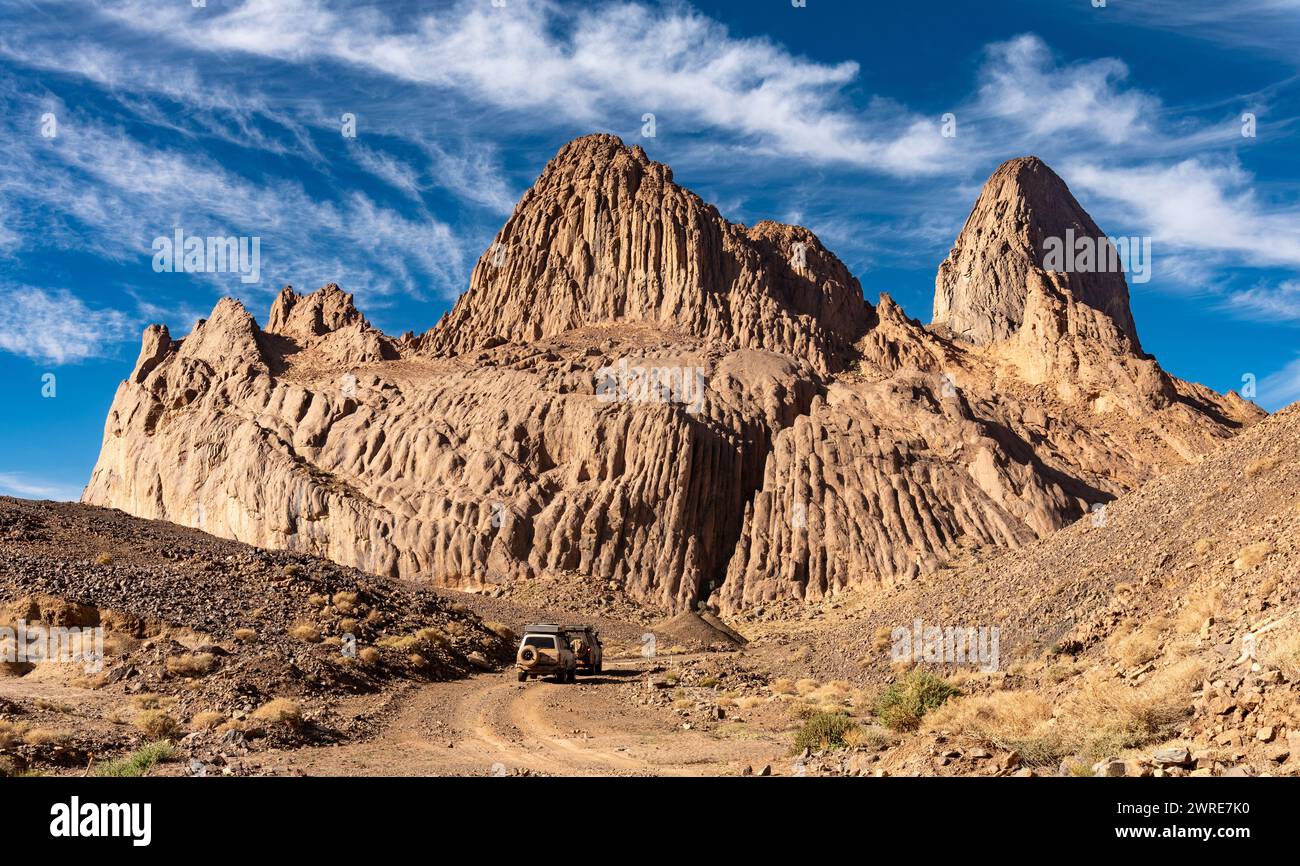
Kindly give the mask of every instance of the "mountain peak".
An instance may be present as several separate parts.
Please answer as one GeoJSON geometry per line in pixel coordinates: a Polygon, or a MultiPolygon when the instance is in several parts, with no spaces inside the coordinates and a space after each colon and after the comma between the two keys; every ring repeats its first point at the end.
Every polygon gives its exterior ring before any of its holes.
{"type": "Polygon", "coordinates": [[[867,329],[871,316],[860,286],[844,265],[807,230],[764,222],[750,229],[727,222],[714,207],[674,182],[672,170],[614,135],[597,134],[570,141],[551,159],[475,268],[469,288],[446,317],[419,342],[433,352],[457,354],[475,349],[487,341],[529,342],[591,324],[628,323],[647,324],[727,344],[806,355],[821,370],[839,369],[850,345],[867,329]]]}
{"type": "MultiPolygon", "coordinates": [[[[1092,238],[1099,250],[1110,247],[1105,235],[1071,193],[1064,181],[1038,156],[1023,156],[1003,162],[988,179],[951,251],[937,272],[933,324],[947,326],[956,336],[981,345],[1013,336],[1022,324],[1032,278],[1046,278],[1045,256],[1050,240],[1065,245],[1072,239],[1092,238]]],[[[1141,349],[1129,305],[1128,287],[1122,270],[1093,270],[1053,271],[1049,283],[1073,299],[1107,314],[1136,353],[1141,349]]]]}

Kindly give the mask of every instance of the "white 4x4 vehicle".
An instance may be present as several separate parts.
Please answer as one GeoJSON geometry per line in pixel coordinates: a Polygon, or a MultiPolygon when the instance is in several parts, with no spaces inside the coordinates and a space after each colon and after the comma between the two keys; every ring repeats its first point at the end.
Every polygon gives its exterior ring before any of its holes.
{"type": "Polygon", "coordinates": [[[571,683],[576,680],[577,660],[562,627],[552,624],[535,624],[527,626],[517,651],[516,662],[518,680],[522,682],[531,677],[554,676],[558,683],[571,683]]]}

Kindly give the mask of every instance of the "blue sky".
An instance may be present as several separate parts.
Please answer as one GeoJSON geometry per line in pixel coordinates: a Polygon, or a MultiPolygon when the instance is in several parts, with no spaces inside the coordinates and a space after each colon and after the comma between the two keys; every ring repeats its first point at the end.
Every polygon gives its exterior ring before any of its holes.
{"type": "Polygon", "coordinates": [[[226,293],[240,297],[262,321],[278,288],[340,283],[375,324],[391,333],[430,328],[464,288],[473,264],[545,162],[567,139],[594,131],[613,131],[674,168],[677,178],[739,223],[768,218],[810,226],[850,266],[870,300],[887,290],[915,317],[929,321],[934,275],[988,174],[1006,158],[1033,152],[1050,162],[1108,234],[1152,237],[1153,277],[1131,289],[1141,341],[1171,372],[1224,391],[1256,376],[1259,403],[1273,410],[1300,397],[1300,0],[1106,0],[1029,0],[874,3],[827,0],[670,3],[497,0],[364,4],[311,0],[59,2],[0,1],[0,293],[1,494],[75,499],[93,467],[112,394],[135,360],[143,327],[162,320],[180,337],[226,293]],[[261,282],[245,285],[236,274],[154,273],[152,241],[181,227],[187,234],[260,237],[261,282]],[[1258,119],[1254,138],[1241,135],[1246,112],[1258,119]],[[341,134],[343,114],[356,117],[356,137],[341,134]],[[956,136],[940,134],[945,112],[956,118],[956,136]],[[655,137],[642,135],[644,114],[655,114],[655,137]]]}

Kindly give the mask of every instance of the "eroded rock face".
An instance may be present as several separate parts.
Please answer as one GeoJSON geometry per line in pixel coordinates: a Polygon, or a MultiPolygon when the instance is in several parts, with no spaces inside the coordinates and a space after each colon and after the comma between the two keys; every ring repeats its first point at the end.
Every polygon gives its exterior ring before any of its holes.
{"type": "Polygon", "coordinates": [[[553,336],[580,326],[605,322],[646,323],[729,346],[763,349],[805,358],[821,371],[840,369],[849,346],[868,328],[872,312],[855,277],[806,229],[763,221],[751,229],[729,223],[699,197],[675,184],[670,167],[649,160],[640,147],[626,147],[613,135],[593,135],[571,142],[550,162],[476,266],[469,289],[421,345],[435,352],[464,353],[494,338],[523,343],[553,336]]]}
{"type": "MultiPolygon", "coordinates": [[[[1048,239],[1100,239],[1104,249],[1112,249],[1105,236],[1071,194],[1064,182],[1037,157],[1020,157],[1003,163],[986,183],[947,259],[941,264],[936,279],[933,324],[947,327],[956,338],[982,345],[1011,337],[1023,325],[1031,281],[1045,278],[1044,255],[1048,239]]],[[[1079,271],[1052,273],[1075,300],[1105,313],[1136,352],[1141,350],[1130,309],[1127,284],[1121,271],[1079,271]]]]}
{"type": "MultiPolygon", "coordinates": [[[[182,341],[158,325],[146,330],[137,367],[119,387],[85,501],[267,547],[309,552],[370,571],[470,589],[563,573],[584,575],[645,602],[679,610],[707,597],[729,609],[781,596],[817,598],[854,584],[888,584],[937,568],[959,547],[1016,546],[1054,531],[1098,504],[1204,452],[1261,414],[1251,405],[1172,378],[1139,351],[1111,297],[1018,259],[1008,265],[963,233],[960,259],[988,263],[967,299],[1002,298],[1014,283],[1019,301],[959,305],[969,319],[982,309],[989,339],[980,344],[912,321],[886,296],[875,309],[863,300],[856,280],[807,230],[768,222],[744,229],[672,182],[671,171],[609,136],[592,136],[565,146],[520,205],[477,267],[469,290],[436,328],[421,337],[394,340],[372,328],[337,285],[303,296],[287,288],[276,300],[264,330],[237,301],[226,299],[182,341]]],[[[1032,196],[1025,199],[1024,225],[1040,225],[1032,196]]]]}

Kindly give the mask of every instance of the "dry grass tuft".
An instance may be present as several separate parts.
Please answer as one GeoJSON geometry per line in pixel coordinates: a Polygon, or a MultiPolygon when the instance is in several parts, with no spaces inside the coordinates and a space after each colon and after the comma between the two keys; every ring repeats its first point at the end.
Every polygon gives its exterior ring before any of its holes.
{"type": "Polygon", "coordinates": [[[797,690],[794,682],[787,678],[779,678],[771,682],[770,687],[773,694],[780,695],[791,695],[796,694],[797,690]]]}
{"type": "Polygon", "coordinates": [[[505,641],[513,643],[516,639],[516,636],[513,630],[504,623],[495,621],[487,621],[482,624],[486,629],[505,641]]]}
{"type": "Polygon", "coordinates": [[[251,628],[239,628],[232,633],[235,640],[241,643],[251,643],[257,640],[258,636],[257,632],[251,628]]]}
{"type": "Polygon", "coordinates": [[[1208,620],[1216,616],[1220,613],[1222,605],[1220,594],[1215,590],[1208,590],[1191,598],[1179,614],[1176,625],[1178,631],[1183,634],[1192,634],[1198,632],[1208,620]]]}
{"type": "Polygon", "coordinates": [[[263,723],[282,726],[295,731],[301,728],[303,721],[301,706],[288,698],[279,698],[271,701],[255,710],[252,714],[252,718],[263,723]]]}
{"type": "Polygon", "coordinates": [[[295,626],[290,629],[289,634],[294,639],[310,643],[319,643],[323,640],[319,631],[314,625],[303,623],[295,626]]]}
{"type": "Polygon", "coordinates": [[[73,736],[70,731],[57,729],[33,728],[23,734],[22,739],[26,744],[35,746],[50,745],[64,745],[72,740],[73,736]]]}
{"type": "Polygon", "coordinates": [[[214,655],[210,653],[186,653],[169,657],[165,661],[166,670],[173,675],[195,677],[204,676],[214,671],[217,667],[217,661],[214,655]]]}
{"type": "Polygon", "coordinates": [[[137,714],[133,722],[136,728],[152,740],[160,740],[168,738],[178,730],[180,724],[164,710],[150,709],[144,710],[137,714]]]}
{"type": "Polygon", "coordinates": [[[1266,635],[1262,642],[1261,653],[1262,660],[1281,670],[1293,683],[1300,679],[1300,631],[1284,636],[1276,636],[1266,635]]]}
{"type": "Polygon", "coordinates": [[[357,608],[359,600],[359,594],[355,592],[338,592],[333,595],[332,600],[336,609],[343,613],[349,613],[353,611],[357,608]]]}
{"type": "Polygon", "coordinates": [[[1156,658],[1160,649],[1160,633],[1169,627],[1169,622],[1163,618],[1155,618],[1126,632],[1121,630],[1114,633],[1108,643],[1108,649],[1111,656],[1125,666],[1132,667],[1143,664],[1156,658]]]}
{"type": "Polygon", "coordinates": [[[108,566],[114,563],[114,558],[109,552],[101,552],[96,555],[94,562],[100,566],[108,566]]]}
{"type": "Polygon", "coordinates": [[[212,729],[223,723],[227,720],[226,714],[218,711],[204,711],[195,715],[191,721],[191,727],[196,730],[205,729],[212,729]]]}
{"type": "Polygon", "coordinates": [[[1274,550],[1273,543],[1265,541],[1260,541],[1246,546],[1239,550],[1233,565],[1237,571],[1247,571],[1261,564],[1274,550]]]}
{"type": "Polygon", "coordinates": [[[1267,457],[1255,460],[1248,464],[1245,470],[1245,474],[1248,478],[1252,478],[1269,473],[1281,463],[1281,458],[1277,454],[1267,457]]]}

